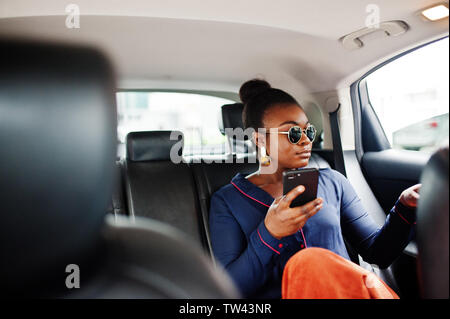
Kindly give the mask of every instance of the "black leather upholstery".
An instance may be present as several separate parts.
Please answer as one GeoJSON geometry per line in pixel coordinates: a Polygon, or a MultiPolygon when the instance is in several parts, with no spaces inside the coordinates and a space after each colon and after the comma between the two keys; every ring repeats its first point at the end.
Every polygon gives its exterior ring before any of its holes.
{"type": "Polygon", "coordinates": [[[247,153],[251,156],[256,152],[256,148],[254,147],[253,143],[247,142],[252,139],[250,135],[244,133],[243,127],[242,112],[244,107],[242,103],[236,103],[232,104],[226,104],[221,107],[222,117],[222,122],[219,128],[222,134],[226,135],[228,144],[228,154],[241,153],[247,153]]]}
{"type": "Polygon", "coordinates": [[[419,252],[419,277],[422,288],[422,295],[426,298],[449,298],[449,174],[449,149],[448,146],[433,154],[423,171],[421,178],[422,186],[420,192],[420,198],[417,213],[417,241],[419,252]]]}
{"type": "Polygon", "coordinates": [[[121,216],[109,216],[102,233],[105,239],[104,258],[98,264],[99,271],[90,276],[88,283],[73,292],[59,295],[59,297],[74,298],[199,298],[238,298],[239,294],[226,273],[222,268],[213,266],[209,257],[191,243],[190,239],[176,229],[164,223],[143,218],[136,218],[135,223],[130,223],[128,218],[121,216]]]}
{"type": "Polygon", "coordinates": [[[103,223],[106,205],[111,193],[116,145],[115,135],[116,121],[114,111],[115,99],[112,69],[102,55],[92,49],[0,40],[0,147],[2,151],[0,158],[0,191],[2,220],[0,224],[1,258],[0,280],[3,291],[19,291],[25,287],[36,287],[59,274],[64,275],[65,266],[79,260],[94,248],[99,239],[100,229],[103,223]]]}
{"type": "Polygon", "coordinates": [[[243,128],[242,112],[243,110],[244,105],[241,103],[236,103],[232,104],[228,104],[224,105],[221,108],[222,120],[222,125],[220,128],[222,134],[225,135],[225,128],[230,128],[234,129],[239,128],[243,128]]]}
{"type": "Polygon", "coordinates": [[[134,162],[166,160],[170,160],[170,152],[173,146],[178,143],[177,148],[177,155],[181,156],[183,144],[183,136],[182,132],[176,131],[143,131],[141,132],[130,132],[127,136],[126,140],[127,154],[127,159],[134,162]],[[175,139],[170,139],[171,135],[172,133],[175,139]]]}
{"type": "Polygon", "coordinates": [[[115,91],[112,71],[106,59],[95,50],[87,48],[0,40],[0,147],[3,151],[0,157],[0,199],[2,204],[0,229],[1,253],[0,281],[2,285],[1,294],[9,297],[28,296],[78,298],[116,297],[120,298],[141,297],[204,298],[237,297],[236,291],[223,271],[216,269],[201,250],[187,238],[168,226],[149,220],[132,222],[128,218],[117,216],[118,224],[114,224],[114,216],[105,223],[106,208],[113,188],[116,141],[115,91]],[[70,264],[79,265],[81,277],[80,288],[70,290],[65,286],[66,268],[70,264]]]}
{"type": "Polygon", "coordinates": [[[126,205],[126,196],[124,184],[124,179],[122,166],[122,161],[116,161],[116,179],[114,184],[115,186],[113,190],[112,197],[108,205],[107,209],[107,213],[114,215],[128,215],[128,211],[126,205]]]}
{"type": "Polygon", "coordinates": [[[150,218],[164,222],[182,231],[201,245],[206,245],[204,232],[198,209],[196,187],[191,171],[186,163],[173,163],[170,159],[170,151],[175,141],[170,140],[170,132],[164,131],[151,131],[147,132],[137,132],[129,133],[127,139],[127,156],[132,156],[134,161],[127,157],[125,165],[128,207],[130,215],[150,218]]]}

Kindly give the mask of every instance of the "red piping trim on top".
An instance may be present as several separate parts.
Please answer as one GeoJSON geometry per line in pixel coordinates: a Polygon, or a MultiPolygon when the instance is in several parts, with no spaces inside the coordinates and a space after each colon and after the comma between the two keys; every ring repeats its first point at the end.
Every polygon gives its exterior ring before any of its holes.
{"type": "MultiPolygon", "coordinates": [[[[408,224],[411,225],[411,223],[399,213],[396,206],[395,207],[395,211],[398,215],[400,217],[408,224]]],[[[415,224],[416,224],[416,222],[412,223],[415,224]]]]}
{"type": "Polygon", "coordinates": [[[300,229],[300,231],[302,235],[305,246],[305,248],[308,248],[304,234],[302,229],[300,229]]]}
{"type": "MultiPolygon", "coordinates": [[[[270,207],[270,206],[252,197],[244,192],[232,182],[230,183],[244,195],[249,198],[263,205],[263,206],[270,207]]],[[[257,229],[257,232],[260,239],[263,243],[265,245],[275,252],[276,253],[280,255],[280,252],[275,249],[265,242],[260,234],[259,229],[257,229]]]]}
{"type": "Polygon", "coordinates": [[[270,205],[268,205],[252,197],[244,192],[232,182],[230,183],[243,194],[249,198],[267,207],[270,207],[270,205]]]}
{"type": "Polygon", "coordinates": [[[265,242],[262,238],[260,234],[259,229],[257,229],[257,233],[258,233],[260,239],[263,243],[264,244],[268,247],[275,252],[280,255],[280,252],[276,250],[265,242]]]}

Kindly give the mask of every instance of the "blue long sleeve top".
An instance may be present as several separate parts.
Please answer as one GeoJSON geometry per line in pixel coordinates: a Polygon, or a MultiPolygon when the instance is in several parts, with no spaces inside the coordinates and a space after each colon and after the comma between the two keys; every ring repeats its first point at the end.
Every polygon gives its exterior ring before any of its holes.
{"type": "Polygon", "coordinates": [[[268,209],[274,200],[272,196],[246,179],[245,175],[239,173],[226,185],[212,195],[209,220],[212,246],[215,257],[226,269],[244,296],[248,298],[281,298],[281,281],[284,267],[290,257],[300,250],[309,247],[322,247],[350,260],[344,241],[344,237],[367,262],[386,268],[402,252],[410,240],[416,216],[415,210],[405,206],[397,201],[389,213],[383,226],[379,227],[366,211],[351,184],[341,173],[329,168],[319,170],[318,196],[324,199],[323,208],[308,220],[301,230],[294,234],[278,240],[270,234],[265,226],[264,221],[268,209]]]}

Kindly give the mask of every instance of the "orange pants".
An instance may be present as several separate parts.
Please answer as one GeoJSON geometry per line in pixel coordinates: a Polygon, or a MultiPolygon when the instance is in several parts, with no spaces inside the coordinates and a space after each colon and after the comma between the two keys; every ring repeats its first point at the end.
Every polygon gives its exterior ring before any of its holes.
{"type": "Polygon", "coordinates": [[[377,276],[373,273],[346,259],[328,250],[321,248],[308,248],[300,251],[290,258],[285,267],[282,280],[282,299],[399,299],[398,295],[377,276]]]}

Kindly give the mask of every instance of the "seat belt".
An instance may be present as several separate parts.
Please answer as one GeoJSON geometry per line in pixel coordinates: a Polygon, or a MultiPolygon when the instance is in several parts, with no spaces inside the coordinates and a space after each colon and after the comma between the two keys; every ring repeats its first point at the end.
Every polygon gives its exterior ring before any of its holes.
{"type": "Polygon", "coordinates": [[[346,176],[344,158],[341,140],[340,133],[338,118],[338,112],[341,106],[339,102],[337,109],[334,111],[329,113],[330,124],[331,128],[333,148],[334,161],[335,169],[339,172],[346,176]]]}

